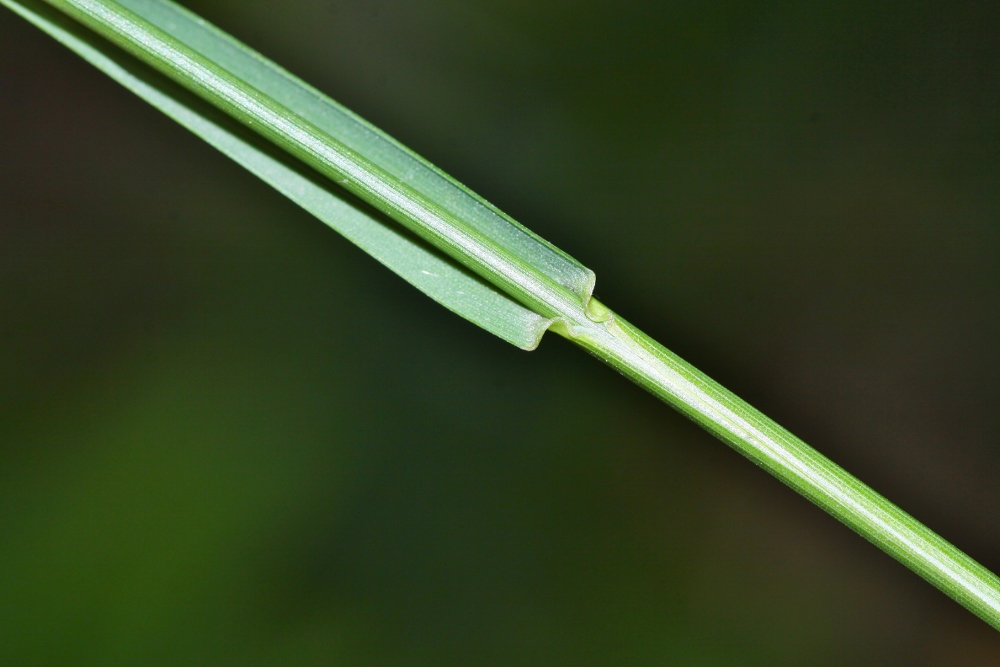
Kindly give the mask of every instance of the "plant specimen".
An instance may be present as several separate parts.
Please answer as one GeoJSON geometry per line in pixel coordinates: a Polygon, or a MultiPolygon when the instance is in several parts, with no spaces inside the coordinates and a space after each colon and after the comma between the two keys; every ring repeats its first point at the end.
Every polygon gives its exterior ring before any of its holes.
{"type": "Polygon", "coordinates": [[[436,301],[516,346],[533,350],[548,329],[562,335],[680,411],[901,562],[994,627],[1000,629],[1000,579],[848,473],[624,320],[593,297],[594,272],[526,229],[416,155],[304,83],[185,10],[162,0],[47,0],[47,4],[25,0],[0,0],[328,224],[436,301]]]}

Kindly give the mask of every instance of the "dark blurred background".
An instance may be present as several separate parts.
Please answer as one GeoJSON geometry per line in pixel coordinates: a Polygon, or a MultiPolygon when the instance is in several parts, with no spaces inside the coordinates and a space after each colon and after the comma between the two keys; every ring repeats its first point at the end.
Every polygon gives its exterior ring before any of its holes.
{"type": "MultiPolygon", "coordinates": [[[[6,665],[1000,665],[1000,634],[667,407],[554,335],[534,353],[521,352],[438,307],[334,233],[7,10],[0,12],[0,662],[6,665]]],[[[184,3],[374,122],[594,269],[603,300],[994,570],[1000,567],[1000,2],[422,2],[190,0],[184,3]]]]}

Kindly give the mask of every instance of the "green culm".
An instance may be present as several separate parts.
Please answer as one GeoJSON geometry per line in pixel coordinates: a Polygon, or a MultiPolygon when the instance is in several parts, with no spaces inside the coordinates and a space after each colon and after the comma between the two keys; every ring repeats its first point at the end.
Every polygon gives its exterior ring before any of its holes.
{"type": "Polygon", "coordinates": [[[905,565],[995,628],[1000,629],[1000,579],[815,450],[628,323],[592,297],[594,272],[526,229],[439,170],[351,112],[193,14],[165,0],[0,0],[13,10],[322,220],[437,302],[518,347],[534,349],[547,329],[558,332],[668,403],[905,565]]]}

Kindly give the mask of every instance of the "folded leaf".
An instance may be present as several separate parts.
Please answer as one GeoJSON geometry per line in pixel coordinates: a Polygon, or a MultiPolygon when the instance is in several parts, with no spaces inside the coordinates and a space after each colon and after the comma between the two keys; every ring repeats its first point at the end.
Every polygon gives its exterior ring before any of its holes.
{"type": "MultiPolygon", "coordinates": [[[[535,348],[551,320],[533,312],[433,248],[325,179],[319,177],[211,106],[56,10],[36,0],[0,0],[4,4],[43,30],[115,80],[250,171],[347,238],[437,302],[512,344],[525,349],[535,348]]],[[[225,50],[232,50],[231,42],[214,31],[207,33],[225,50]]],[[[191,22],[188,13],[176,12],[185,21],[191,22]]],[[[305,97],[305,87],[297,90],[305,97]]]]}
{"type": "Polygon", "coordinates": [[[254,52],[164,0],[136,0],[125,5],[104,0],[46,0],[50,4],[81,22],[223,111],[366,202],[544,318],[558,318],[585,325],[594,316],[588,311],[593,274],[559,250],[532,234],[416,156],[254,52]]]}

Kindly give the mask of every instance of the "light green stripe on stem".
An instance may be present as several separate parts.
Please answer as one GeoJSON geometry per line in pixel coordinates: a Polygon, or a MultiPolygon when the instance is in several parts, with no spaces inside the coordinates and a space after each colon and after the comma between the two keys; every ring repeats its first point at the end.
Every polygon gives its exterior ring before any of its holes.
{"type": "Polygon", "coordinates": [[[217,106],[386,213],[459,262],[538,313],[555,321],[553,328],[691,418],[942,590],[995,628],[1000,629],[1000,580],[982,566],[727,390],[599,304],[582,297],[475,228],[266,95],[131,12],[108,0],[46,0],[94,29],[217,106]]]}
{"type": "Polygon", "coordinates": [[[590,326],[583,331],[569,332],[573,339],[598,357],[686,415],[908,567],[995,628],[1000,630],[1000,580],[991,572],[853,476],[689,364],[616,315],[602,324],[590,326]]]}

